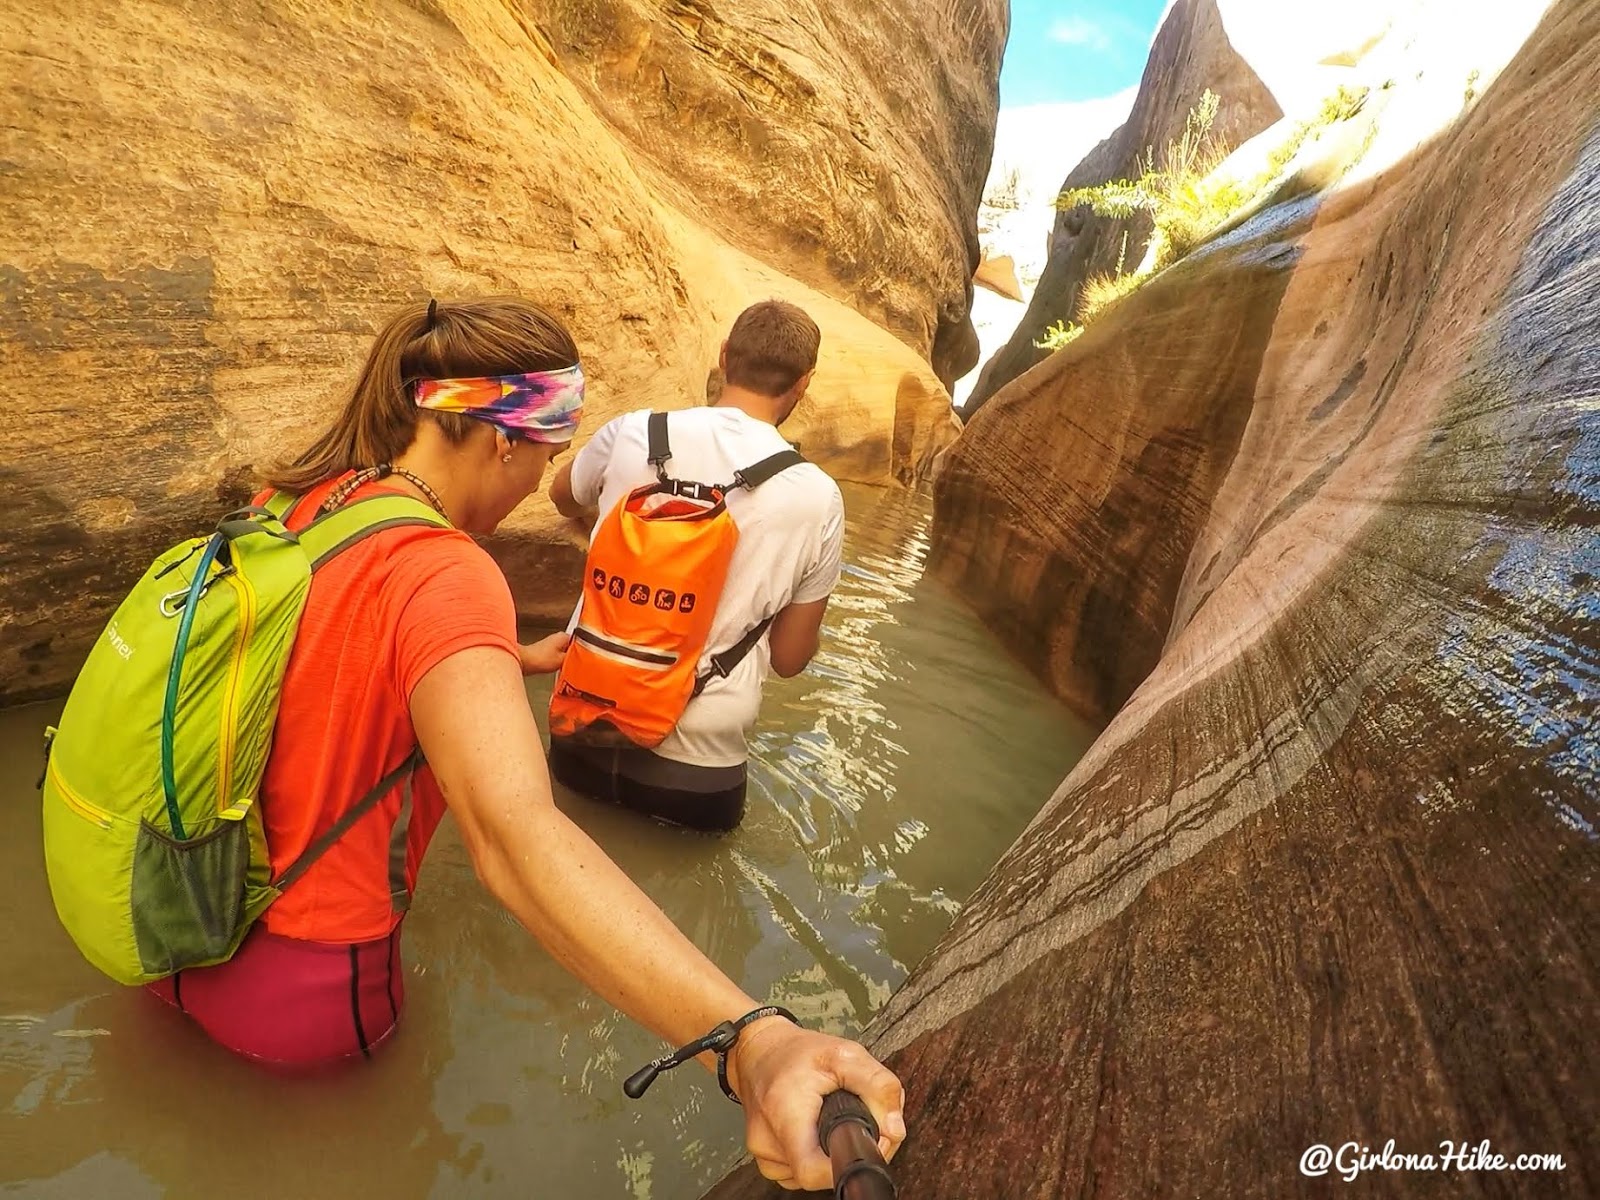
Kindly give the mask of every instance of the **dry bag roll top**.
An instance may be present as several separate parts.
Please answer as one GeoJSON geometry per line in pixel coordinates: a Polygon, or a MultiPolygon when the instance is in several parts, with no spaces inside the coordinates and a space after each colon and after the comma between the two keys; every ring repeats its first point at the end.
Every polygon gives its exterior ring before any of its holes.
{"type": "Polygon", "coordinates": [[[587,554],[578,622],[552,693],[549,722],[552,735],[591,745],[656,747],[671,733],[690,701],[717,675],[727,675],[759,641],[771,620],[760,623],[712,658],[709,671],[698,672],[740,532],[725,499],[733,489],[756,487],[805,459],[795,450],[782,451],[738,472],[726,485],[682,480],[668,476],[666,465],[671,456],[666,412],[649,414],[649,459],[658,480],[634,490],[603,517],[587,554]]]}

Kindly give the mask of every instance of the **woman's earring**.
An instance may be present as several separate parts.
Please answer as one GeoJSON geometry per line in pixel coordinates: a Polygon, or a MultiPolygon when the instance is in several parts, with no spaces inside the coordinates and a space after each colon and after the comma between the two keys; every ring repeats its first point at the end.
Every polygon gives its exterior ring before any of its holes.
{"type": "Polygon", "coordinates": [[[503,455],[501,461],[504,463],[508,463],[511,461],[512,455],[508,452],[503,455]]]}

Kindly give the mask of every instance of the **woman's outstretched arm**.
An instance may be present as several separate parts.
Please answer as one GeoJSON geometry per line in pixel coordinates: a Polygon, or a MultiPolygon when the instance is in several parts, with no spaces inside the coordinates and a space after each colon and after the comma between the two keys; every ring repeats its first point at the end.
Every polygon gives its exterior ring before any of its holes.
{"type": "MultiPolygon", "coordinates": [[[[589,837],[554,806],[538,728],[528,707],[518,660],[503,650],[485,647],[457,652],[430,670],[414,688],[409,705],[417,736],[459,826],[480,879],[562,965],[610,1003],[675,1046],[760,1006],[701,953],[589,837]]],[[[830,1188],[829,1165],[817,1146],[816,1119],[824,1095],[841,1087],[856,1092],[868,1104],[885,1135],[882,1149],[891,1154],[904,1136],[903,1093],[898,1079],[856,1043],[801,1029],[776,1016],[747,1026],[729,1059],[731,1082],[746,1106],[747,1143],[763,1174],[789,1188],[830,1188]]]]}

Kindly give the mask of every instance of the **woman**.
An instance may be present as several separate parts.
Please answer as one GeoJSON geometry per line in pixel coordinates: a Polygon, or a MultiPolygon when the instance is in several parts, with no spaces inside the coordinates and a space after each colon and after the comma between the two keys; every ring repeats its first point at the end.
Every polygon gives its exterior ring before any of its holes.
{"type": "MultiPolygon", "coordinates": [[[[675,1046],[760,1007],[697,950],[582,831],[556,809],[522,675],[559,669],[567,635],[519,646],[512,600],[504,575],[468,534],[490,532],[530,493],[576,432],[584,389],[576,348],[564,326],[543,309],[515,298],[408,306],[380,332],[345,409],[333,426],[271,484],[299,498],[286,521],[294,529],[352,499],[387,490],[430,504],[454,527],[405,526],[381,530],[316,572],[291,656],[261,795],[273,873],[281,872],[417,747],[427,763],[396,785],[375,810],[358,819],[265,913],[232,960],[164,979],[155,989],[230,1049],[263,1060],[302,1066],[368,1053],[394,1030],[404,997],[399,945],[401,920],[424,852],[447,806],[453,812],[481,881],[567,969],[611,1003],[675,1046]]],[[[829,1166],[816,1147],[815,1122],[822,1096],[842,1086],[863,1096],[881,1124],[887,1153],[904,1137],[900,1082],[856,1044],[820,1035],[773,1014],[744,1024],[726,1059],[727,1084],[747,1108],[747,1143],[765,1175],[788,1187],[827,1188],[829,1166]]]]}

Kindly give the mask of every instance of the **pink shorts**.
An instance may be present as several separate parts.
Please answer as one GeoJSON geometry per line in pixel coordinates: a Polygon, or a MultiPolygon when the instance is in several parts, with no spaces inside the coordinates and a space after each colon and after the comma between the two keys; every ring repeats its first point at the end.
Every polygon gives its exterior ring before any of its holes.
{"type": "Polygon", "coordinates": [[[272,934],[258,923],[229,961],[210,967],[189,969],[147,986],[150,991],[192,1017],[214,1041],[242,1055],[268,1063],[294,1067],[320,1066],[358,1055],[366,1056],[395,1030],[404,997],[399,925],[385,939],[348,945],[304,941],[272,934]]]}

